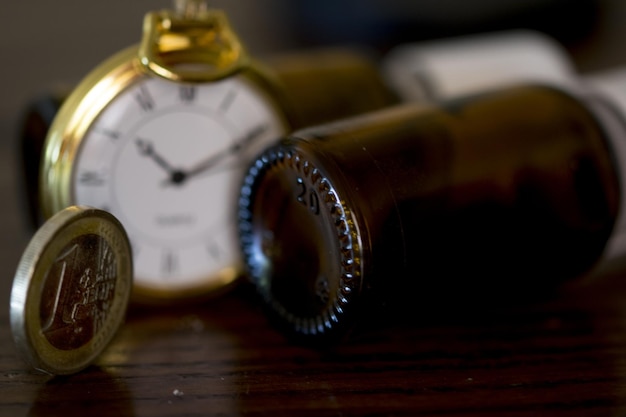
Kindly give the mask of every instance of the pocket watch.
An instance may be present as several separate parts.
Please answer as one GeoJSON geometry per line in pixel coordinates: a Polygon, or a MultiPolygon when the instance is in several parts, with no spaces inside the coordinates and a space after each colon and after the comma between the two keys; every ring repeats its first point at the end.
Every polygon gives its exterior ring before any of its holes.
{"type": "Polygon", "coordinates": [[[134,294],[138,300],[166,302],[213,294],[235,282],[242,271],[236,231],[236,200],[246,163],[263,148],[289,130],[290,118],[279,87],[270,74],[248,56],[223,11],[208,9],[204,1],[182,0],[173,9],[147,13],[141,42],[111,57],[85,77],[66,99],[50,127],[44,146],[40,182],[42,212],[45,219],[70,205],[87,205],[109,211],[119,219],[127,231],[132,245],[135,275],[134,294]]]}

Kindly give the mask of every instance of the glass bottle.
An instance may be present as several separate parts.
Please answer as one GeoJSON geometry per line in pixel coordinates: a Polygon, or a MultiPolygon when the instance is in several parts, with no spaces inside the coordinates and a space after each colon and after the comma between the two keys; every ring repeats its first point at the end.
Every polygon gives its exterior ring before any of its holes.
{"type": "Polygon", "coordinates": [[[380,109],[399,103],[399,97],[388,85],[379,68],[379,60],[376,54],[366,48],[336,46],[294,51],[268,56],[264,61],[265,65],[274,73],[281,84],[283,92],[296,123],[295,129],[310,126],[380,109]]]}
{"type": "Polygon", "coordinates": [[[564,47],[551,37],[538,31],[518,29],[432,40],[398,45],[388,52],[382,61],[381,71],[390,86],[400,97],[403,101],[438,102],[513,84],[533,82],[542,82],[569,87],[578,83],[578,75],[573,62],[564,47]]]}
{"type": "MultiPolygon", "coordinates": [[[[613,149],[614,159],[618,162],[617,167],[622,189],[622,196],[626,195],[626,141],[622,133],[626,131],[626,68],[616,68],[585,75],[581,79],[581,83],[586,86],[588,100],[592,98],[594,103],[604,109],[605,114],[610,112],[612,117],[606,117],[602,120],[608,130],[616,133],[612,136],[611,144],[613,149]]],[[[602,256],[599,269],[619,267],[624,262],[626,255],[626,209],[622,209],[618,218],[607,247],[602,256]]]]}
{"type": "Polygon", "coordinates": [[[455,314],[465,314],[481,305],[523,301],[589,270],[603,253],[617,219],[621,193],[613,142],[624,139],[624,131],[602,101],[580,97],[549,86],[512,87],[448,102],[439,106],[408,104],[329,124],[298,131],[260,155],[249,169],[241,191],[239,209],[241,243],[250,277],[275,321],[289,334],[313,342],[335,340],[356,324],[364,326],[384,312],[410,320],[445,309],[455,314]]]}
{"type": "Polygon", "coordinates": [[[24,208],[27,215],[26,223],[30,229],[44,222],[40,211],[39,186],[39,167],[46,135],[58,111],[68,94],[69,88],[62,88],[54,89],[31,100],[24,106],[18,126],[19,130],[18,135],[19,142],[16,147],[18,152],[19,175],[17,177],[19,181],[17,189],[20,193],[20,200],[24,202],[24,208]]]}

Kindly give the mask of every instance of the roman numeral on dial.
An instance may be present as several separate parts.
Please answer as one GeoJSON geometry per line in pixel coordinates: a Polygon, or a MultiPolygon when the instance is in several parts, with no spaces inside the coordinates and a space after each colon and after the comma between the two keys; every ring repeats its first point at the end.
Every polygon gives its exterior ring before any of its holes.
{"type": "Polygon", "coordinates": [[[78,182],[80,185],[92,187],[102,186],[106,184],[106,176],[104,173],[96,171],[83,171],[78,174],[78,182]]]}
{"type": "Polygon", "coordinates": [[[192,102],[196,99],[196,87],[192,85],[181,85],[179,88],[179,97],[182,102],[188,104],[192,102]]]}
{"type": "Polygon", "coordinates": [[[145,86],[140,86],[138,93],[134,96],[141,109],[147,112],[153,110],[155,106],[154,100],[149,91],[145,86]]]}
{"type": "Polygon", "coordinates": [[[237,93],[236,91],[231,89],[226,94],[222,100],[219,105],[219,109],[223,112],[227,112],[230,107],[235,99],[237,93]]]}
{"type": "Polygon", "coordinates": [[[179,265],[179,261],[178,257],[176,253],[170,250],[166,250],[162,255],[161,264],[161,269],[164,274],[169,276],[174,275],[178,271],[179,265]]]}

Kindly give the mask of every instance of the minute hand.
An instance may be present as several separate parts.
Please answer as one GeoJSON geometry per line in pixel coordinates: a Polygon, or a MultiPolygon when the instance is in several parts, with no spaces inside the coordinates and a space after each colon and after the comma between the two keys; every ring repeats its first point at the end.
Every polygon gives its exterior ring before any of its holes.
{"type": "Polygon", "coordinates": [[[238,153],[250,143],[265,132],[269,128],[265,125],[260,125],[247,133],[242,139],[237,141],[230,146],[220,152],[209,157],[185,173],[187,178],[198,175],[199,174],[208,171],[229,155],[238,153]]]}

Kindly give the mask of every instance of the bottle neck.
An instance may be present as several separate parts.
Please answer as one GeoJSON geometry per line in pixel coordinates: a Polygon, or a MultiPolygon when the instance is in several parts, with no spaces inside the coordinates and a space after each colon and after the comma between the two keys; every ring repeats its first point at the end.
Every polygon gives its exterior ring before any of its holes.
{"type": "Polygon", "coordinates": [[[613,233],[607,244],[602,264],[611,263],[620,259],[626,257],[626,70],[614,71],[583,77],[583,91],[584,99],[605,129],[620,184],[620,207],[613,233]]]}

